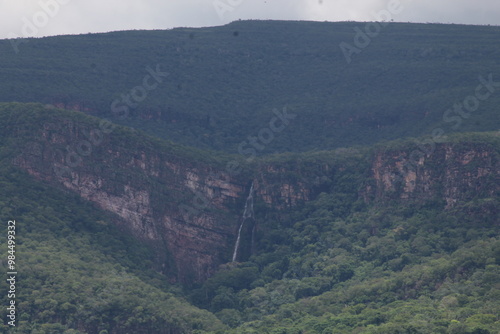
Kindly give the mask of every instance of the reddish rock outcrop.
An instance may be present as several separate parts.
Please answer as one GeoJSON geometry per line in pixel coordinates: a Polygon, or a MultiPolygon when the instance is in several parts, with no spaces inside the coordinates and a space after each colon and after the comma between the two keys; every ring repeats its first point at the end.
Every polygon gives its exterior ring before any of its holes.
{"type": "MultiPolygon", "coordinates": [[[[342,165],[346,161],[337,163],[332,153],[330,158],[319,154],[304,164],[292,157],[254,166],[255,171],[249,174],[230,174],[217,164],[199,160],[183,153],[181,148],[173,146],[162,146],[131,131],[121,130],[92,140],[92,132],[73,122],[62,119],[58,122],[42,124],[33,142],[27,144],[14,163],[35,177],[77,194],[101,208],[116,215],[116,223],[139,239],[151,245],[156,251],[159,269],[174,280],[188,283],[203,281],[214,273],[220,264],[230,261],[238,229],[238,224],[250,183],[254,181],[256,199],[281,212],[313,199],[322,191],[336,191],[335,176],[349,169],[360,168],[356,173],[358,179],[366,178],[365,186],[358,192],[367,202],[386,201],[422,201],[440,199],[446,202],[446,208],[452,208],[459,202],[465,202],[478,197],[497,197],[499,190],[500,165],[497,146],[485,143],[447,143],[438,145],[428,154],[415,154],[415,150],[397,149],[376,152],[368,170],[363,164],[342,165]]],[[[350,161],[363,161],[356,152],[350,161]]]]}
{"type": "Polygon", "coordinates": [[[496,197],[500,190],[500,163],[498,149],[492,145],[484,143],[444,143],[436,145],[435,149],[427,154],[418,150],[397,150],[381,151],[375,154],[371,168],[371,177],[373,181],[361,193],[367,201],[404,200],[424,201],[438,198],[445,200],[447,210],[453,207],[459,202],[465,202],[480,197],[496,197]]]}

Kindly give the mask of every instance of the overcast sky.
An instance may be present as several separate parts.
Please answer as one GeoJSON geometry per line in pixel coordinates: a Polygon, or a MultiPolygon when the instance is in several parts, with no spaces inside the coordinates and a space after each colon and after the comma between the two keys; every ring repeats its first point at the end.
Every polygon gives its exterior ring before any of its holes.
{"type": "Polygon", "coordinates": [[[373,21],[377,20],[373,13],[391,9],[389,3],[400,1],[401,5],[395,13],[391,14],[391,19],[398,22],[427,22],[500,25],[500,0],[141,0],[0,0],[0,38],[21,37],[42,37],[42,36],[137,29],[168,29],[176,27],[197,27],[222,25],[240,19],[310,20],[315,21],[373,21]]]}

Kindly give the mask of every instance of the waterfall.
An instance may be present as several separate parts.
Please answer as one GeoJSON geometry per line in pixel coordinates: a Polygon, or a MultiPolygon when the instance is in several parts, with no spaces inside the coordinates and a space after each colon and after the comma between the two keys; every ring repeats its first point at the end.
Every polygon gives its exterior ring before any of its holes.
{"type": "Polygon", "coordinates": [[[233,250],[232,262],[235,262],[237,257],[237,252],[239,247],[241,234],[242,228],[244,224],[244,219],[240,225],[237,238],[235,245],[234,252],[233,250]]]}
{"type": "Polygon", "coordinates": [[[251,242],[251,255],[255,254],[256,249],[255,244],[255,239],[256,225],[255,223],[252,229],[251,242]]]}
{"type": "Polygon", "coordinates": [[[247,197],[240,226],[238,232],[238,234],[234,249],[232,258],[232,262],[235,262],[237,258],[239,246],[240,245],[241,233],[243,227],[246,220],[246,219],[255,217],[254,216],[253,205],[253,200],[254,182],[252,182],[248,197],[247,197]]]}
{"type": "Polygon", "coordinates": [[[253,218],[254,214],[253,207],[253,195],[254,183],[252,182],[248,197],[247,197],[244,209],[243,215],[243,219],[252,218],[253,218]]]}

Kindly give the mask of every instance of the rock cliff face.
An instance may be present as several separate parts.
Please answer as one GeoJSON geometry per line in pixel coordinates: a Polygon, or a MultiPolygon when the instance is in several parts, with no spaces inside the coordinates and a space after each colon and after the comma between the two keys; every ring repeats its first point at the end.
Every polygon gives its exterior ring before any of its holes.
{"type": "Polygon", "coordinates": [[[446,203],[445,209],[453,208],[457,203],[469,201],[476,198],[497,197],[500,189],[500,164],[498,148],[491,144],[462,142],[464,143],[447,143],[436,145],[432,152],[424,152],[420,150],[389,150],[375,154],[371,168],[371,182],[362,192],[363,197],[368,201],[399,200],[409,200],[424,201],[434,199],[443,199],[446,203]]]}
{"type": "MultiPolygon", "coordinates": [[[[132,132],[126,137],[112,133],[92,142],[86,130],[72,121],[60,121],[42,125],[35,137],[16,158],[14,163],[35,177],[77,194],[116,215],[116,223],[156,249],[158,268],[174,280],[185,282],[202,281],[214,273],[219,265],[230,261],[238,229],[238,224],[250,183],[254,181],[256,199],[277,210],[283,211],[315,198],[320,191],[335,191],[335,186],[324,187],[325,183],[332,181],[332,175],[343,168],[324,161],[302,172],[296,161],[261,165],[251,176],[231,175],[223,168],[196,160],[144,140],[132,132]]],[[[439,144],[431,154],[412,155],[412,151],[392,150],[375,153],[369,170],[358,170],[359,175],[367,176],[366,185],[358,192],[367,202],[393,200],[408,201],[413,200],[422,201],[439,198],[446,202],[446,208],[452,208],[456,203],[470,200],[476,197],[493,197],[498,195],[500,166],[497,146],[486,144],[461,143],[457,144],[439,144]]]]}
{"type": "Polygon", "coordinates": [[[92,147],[92,151],[72,157],[66,154],[86,139],[81,135],[84,131],[71,122],[45,124],[35,140],[27,145],[21,154],[15,159],[15,163],[37,178],[67,189],[94,203],[99,207],[116,215],[116,223],[156,249],[161,270],[173,279],[185,282],[202,281],[212,274],[220,263],[226,262],[234,239],[237,217],[227,209],[244,195],[245,187],[222,170],[194,161],[187,161],[164,152],[154,147],[125,147],[123,143],[112,143],[109,137],[92,147]]]}

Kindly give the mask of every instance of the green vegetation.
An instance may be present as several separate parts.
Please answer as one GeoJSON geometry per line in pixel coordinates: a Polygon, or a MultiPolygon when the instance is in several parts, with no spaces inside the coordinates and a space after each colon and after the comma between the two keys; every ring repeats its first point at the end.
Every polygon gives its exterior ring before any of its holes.
{"type": "Polygon", "coordinates": [[[308,204],[304,212],[284,226],[276,227],[261,236],[259,252],[248,261],[221,271],[210,279],[191,296],[193,301],[215,313],[228,326],[236,329],[230,333],[497,333],[500,328],[498,313],[500,291],[498,285],[500,270],[500,241],[498,237],[498,227],[473,218],[466,219],[443,212],[441,208],[435,209],[418,208],[412,215],[403,207],[371,208],[342,217],[330,205],[331,195],[324,194],[315,202],[308,204]]]}
{"type": "MultiPolygon", "coordinates": [[[[28,176],[16,169],[2,164],[1,169],[0,206],[2,221],[16,219],[18,272],[17,295],[18,329],[15,333],[97,333],[108,330],[118,330],[122,332],[151,333],[191,332],[196,329],[215,329],[223,327],[212,314],[194,307],[175,295],[176,291],[166,282],[165,277],[153,271],[152,251],[114,227],[112,217],[74,195],[68,194],[34,181],[28,176]]],[[[7,281],[1,280],[1,304],[7,305],[7,281]]],[[[7,326],[3,326],[0,332],[7,333],[7,326]]],[[[6,319],[5,307],[1,317],[6,319]]]]}
{"type": "MultiPolygon", "coordinates": [[[[0,207],[3,221],[14,217],[18,223],[19,291],[18,303],[19,329],[11,333],[97,333],[101,332],[136,333],[494,333],[500,331],[499,310],[500,244],[495,207],[499,207],[498,196],[477,198],[447,211],[439,198],[424,203],[394,202],[367,203],[360,199],[359,191],[365,184],[371,155],[383,148],[390,151],[415,149],[414,139],[377,147],[341,149],[328,152],[288,153],[259,158],[248,168],[257,169],[266,166],[285,171],[269,181],[280,185],[283,179],[315,184],[321,192],[315,199],[284,213],[270,208],[257,198],[255,210],[259,228],[256,234],[256,252],[243,263],[228,263],[202,285],[192,288],[167,284],[165,277],[156,272],[153,251],[114,227],[113,217],[75,196],[36,181],[10,164],[23,143],[34,138],[41,125],[71,122],[81,127],[97,125],[99,121],[79,113],[50,109],[38,104],[4,104],[0,109],[2,129],[0,207]],[[324,170],[326,165],[335,166],[336,170],[324,170]]],[[[202,151],[176,149],[177,145],[142,135],[125,128],[116,128],[102,146],[115,145],[150,150],[188,160],[199,154],[198,163],[217,165],[230,158],[224,155],[207,157],[202,151]]],[[[494,133],[452,135],[447,139],[456,146],[479,143],[500,149],[498,136],[494,133]]],[[[6,294],[2,293],[2,305],[7,302],[6,294]]],[[[2,282],[2,291],[6,291],[6,283],[2,282]]]]}
{"type": "MultiPolygon", "coordinates": [[[[42,129],[41,124],[62,136],[68,136],[73,131],[77,131],[77,139],[90,141],[94,148],[90,150],[90,155],[99,154],[106,154],[97,150],[102,144],[114,147],[126,147],[130,150],[145,150],[157,152],[177,161],[183,160],[206,165],[220,167],[230,158],[222,152],[204,151],[181,145],[168,141],[149,136],[144,132],[114,124],[108,121],[102,124],[103,120],[80,113],[56,108],[38,103],[0,103],[0,138],[4,139],[4,144],[9,141],[8,145],[4,145],[4,149],[10,152],[9,156],[4,158],[14,158],[25,145],[27,141],[36,140],[42,129]],[[99,136],[94,132],[100,132],[99,136]]],[[[103,160],[105,155],[101,155],[95,160],[103,160]]]]}
{"type": "MultiPolygon", "coordinates": [[[[32,39],[20,45],[19,55],[13,52],[9,41],[0,41],[1,67],[0,102],[0,220],[17,220],[18,328],[0,327],[0,333],[50,333],[271,334],[404,334],[495,334],[500,332],[500,261],[498,173],[485,180],[494,192],[483,192],[471,186],[456,191],[473,195],[449,209],[442,194],[423,200],[365,200],[363,191],[374,182],[371,178],[373,157],[379,153],[413,152],[439,127],[444,133],[440,140],[468,151],[482,147],[493,148],[489,166],[465,163],[471,172],[497,169],[500,151],[499,122],[500,88],[459,124],[443,121],[443,112],[474,93],[481,75],[500,81],[498,27],[443,25],[391,24],[347,66],[338,44],[352,41],[357,23],[238,21],[223,27],[123,32],[32,39]],[[159,157],[193,166],[206,172],[223,169],[228,161],[242,162],[241,182],[265,179],[270,193],[286,183],[311,186],[313,200],[293,206],[271,207],[259,195],[254,200],[256,231],[242,235],[242,245],[248,249],[240,262],[223,264],[213,276],[198,285],[173,284],[160,272],[153,250],[117,227],[116,217],[62,188],[53,180],[37,180],[17,167],[20,152],[46,157],[49,165],[58,159],[36,145],[42,134],[47,133],[54,151],[63,150],[100,128],[103,117],[120,125],[105,123],[110,132],[97,139],[83,167],[95,173],[113,173],[111,188],[127,181],[153,185],[150,199],[159,215],[165,206],[193,199],[193,194],[169,186],[169,177],[148,176],[128,163],[131,157],[124,153],[110,165],[108,148],[120,148],[120,152],[144,152],[148,158],[159,157]],[[156,65],[170,74],[124,119],[112,118],[111,103],[121,95],[131,92],[156,65]],[[262,149],[255,150],[261,156],[245,163],[247,156],[237,155],[239,144],[269,125],[274,109],[284,110],[297,116],[262,149]]],[[[427,176],[444,168],[437,154],[428,159],[427,176]]],[[[240,216],[244,197],[227,206],[230,214],[240,216]]],[[[0,304],[8,305],[6,280],[0,282],[0,304]]],[[[5,238],[0,239],[2,254],[6,254],[5,238]]]]}
{"type": "MultiPolygon", "coordinates": [[[[330,185],[316,199],[293,211],[286,218],[260,209],[257,252],[245,262],[226,266],[198,289],[190,293],[193,303],[216,314],[220,320],[235,329],[229,333],[485,333],[497,333],[500,329],[500,320],[498,316],[500,289],[500,240],[498,236],[498,191],[494,197],[464,203],[451,210],[444,210],[444,204],[439,198],[423,203],[413,202],[386,202],[368,205],[358,199],[358,193],[365,179],[363,161],[355,151],[335,155],[341,171],[329,176],[323,184],[330,185]]],[[[480,143],[492,143],[499,149],[498,135],[490,134],[466,134],[450,138],[456,145],[469,143],[467,139],[482,139],[480,143]]],[[[300,160],[303,167],[315,155],[324,159],[328,154],[315,153],[287,160],[281,157],[270,160],[282,166],[293,161],[296,173],[307,170],[297,166],[296,161],[300,160]]],[[[412,150],[410,141],[406,147],[396,143],[392,148],[412,150]]]]}
{"type": "Polygon", "coordinates": [[[497,130],[499,120],[500,88],[478,106],[478,110],[460,115],[453,111],[444,122],[444,112],[474,93],[481,75],[486,79],[491,73],[494,82],[500,82],[500,68],[497,60],[500,55],[499,27],[450,25],[391,23],[348,65],[339,46],[340,42],[353,43],[356,27],[364,28],[364,23],[349,22],[337,23],[261,21],[238,21],[225,26],[195,29],[182,28],[165,31],[133,31],[31,39],[19,46],[20,53],[16,54],[8,40],[0,41],[1,66],[0,101],[39,102],[61,105],[105,118],[113,119],[112,103],[142,84],[149,72],[146,68],[168,72],[155,89],[147,92],[147,98],[129,109],[129,117],[118,122],[185,145],[237,153],[239,144],[266,127],[274,116],[273,109],[281,110],[285,107],[297,117],[259,153],[266,154],[291,151],[326,150],[411,136],[417,137],[430,134],[438,127],[446,132],[487,131],[497,130]]]}

